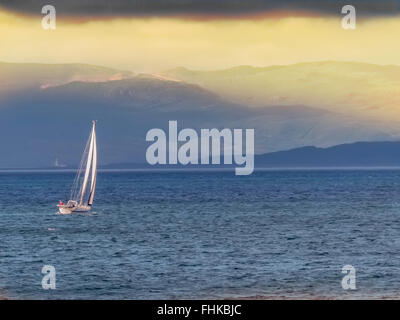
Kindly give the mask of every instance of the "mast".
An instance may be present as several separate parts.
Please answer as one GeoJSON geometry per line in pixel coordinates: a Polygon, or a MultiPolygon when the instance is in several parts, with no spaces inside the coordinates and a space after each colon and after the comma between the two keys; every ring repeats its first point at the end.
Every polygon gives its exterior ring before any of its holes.
{"type": "MultiPolygon", "coordinates": [[[[91,168],[92,166],[93,154],[95,135],[95,121],[93,121],[93,125],[90,137],[90,143],[87,161],[85,173],[82,188],[79,205],[82,205],[83,199],[86,192],[87,185],[91,168]]],[[[92,183],[93,185],[93,180],[92,183]]]]}

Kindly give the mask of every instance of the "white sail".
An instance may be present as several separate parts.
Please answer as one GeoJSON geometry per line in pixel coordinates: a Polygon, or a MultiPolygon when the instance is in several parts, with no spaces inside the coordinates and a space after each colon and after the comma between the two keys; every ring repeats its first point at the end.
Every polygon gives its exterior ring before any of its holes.
{"type": "Polygon", "coordinates": [[[87,143],[83,155],[73,186],[70,199],[66,205],[60,203],[59,208],[59,212],[64,214],[74,212],[85,212],[89,211],[93,203],[96,185],[97,171],[97,164],[98,160],[97,153],[97,147],[95,127],[96,122],[93,120],[93,126],[87,143]],[[89,189],[89,195],[86,196],[87,189],[89,189]],[[89,177],[90,179],[90,185],[89,182],[89,177]]]}
{"type": "Polygon", "coordinates": [[[93,126],[90,138],[90,143],[87,161],[85,173],[82,187],[81,192],[80,200],[79,204],[81,205],[83,201],[83,199],[85,195],[88,181],[90,172],[91,171],[93,154],[94,136],[94,129],[95,124],[93,122],[93,126]]]}

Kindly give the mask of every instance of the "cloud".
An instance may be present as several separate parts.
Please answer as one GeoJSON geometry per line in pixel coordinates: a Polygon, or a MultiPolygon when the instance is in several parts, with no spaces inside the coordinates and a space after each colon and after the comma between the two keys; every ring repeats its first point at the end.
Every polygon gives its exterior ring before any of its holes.
{"type": "Polygon", "coordinates": [[[43,5],[51,4],[56,7],[58,15],[83,17],[88,16],[155,16],[185,16],[189,17],[202,16],[213,16],[230,17],[266,14],[278,11],[284,11],[288,15],[301,13],[305,14],[312,13],[334,15],[339,14],[343,5],[350,4],[355,6],[359,16],[397,15],[400,11],[399,6],[400,0],[356,0],[346,1],[324,0],[205,0],[133,0],[129,1],[123,0],[41,0],[1,0],[0,7],[9,10],[26,14],[40,14],[43,5]]]}

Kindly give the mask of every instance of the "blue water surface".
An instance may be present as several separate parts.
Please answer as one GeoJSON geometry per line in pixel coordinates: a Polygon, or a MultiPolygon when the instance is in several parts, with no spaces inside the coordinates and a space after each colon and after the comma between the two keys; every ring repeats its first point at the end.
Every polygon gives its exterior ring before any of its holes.
{"type": "Polygon", "coordinates": [[[158,299],[260,297],[289,297],[377,298],[398,296],[400,283],[400,170],[267,170],[257,171],[250,176],[235,176],[232,171],[142,171],[100,172],[93,212],[82,214],[56,215],[58,200],[66,200],[74,177],[74,172],[0,172],[0,294],[17,299],[158,299]],[[356,291],[346,291],[341,288],[342,267],[349,264],[356,268],[356,291]],[[44,290],[41,285],[43,265],[53,265],[56,270],[56,290],[44,290]]]}

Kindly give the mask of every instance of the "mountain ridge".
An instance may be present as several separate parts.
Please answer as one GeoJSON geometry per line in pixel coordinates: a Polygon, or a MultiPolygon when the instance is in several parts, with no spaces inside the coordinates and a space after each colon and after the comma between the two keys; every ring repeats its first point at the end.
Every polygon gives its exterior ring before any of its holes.
{"type": "Polygon", "coordinates": [[[226,99],[253,107],[268,107],[268,105],[306,105],[357,116],[363,116],[392,123],[400,124],[400,66],[394,65],[381,65],[362,62],[340,61],[326,60],[328,61],[304,62],[288,65],[282,65],[261,67],[247,66],[238,66],[226,69],[201,71],[182,68],[171,69],[163,72],[162,74],[184,81],[198,84],[219,94],[226,99]]]}
{"type": "Polygon", "coordinates": [[[318,166],[322,167],[365,166],[375,167],[384,166],[400,166],[400,141],[359,141],[357,142],[337,145],[325,148],[309,146],[271,153],[264,154],[256,156],[256,165],[270,167],[309,167],[318,166]]]}
{"type": "Polygon", "coordinates": [[[132,71],[119,70],[111,68],[95,65],[80,63],[46,64],[38,63],[16,63],[0,62],[0,80],[2,84],[0,87],[0,96],[7,96],[11,94],[19,94],[20,90],[38,91],[46,88],[60,85],[79,80],[88,82],[111,81],[117,79],[121,79],[128,78],[134,75],[132,71]]]}
{"type": "MultiPolygon", "coordinates": [[[[0,146],[5,151],[0,158],[0,167],[14,167],[47,166],[53,164],[56,157],[65,163],[75,163],[82,153],[88,126],[93,119],[99,120],[99,159],[104,163],[139,161],[143,160],[148,144],[145,139],[147,131],[153,128],[167,129],[169,120],[177,120],[179,129],[192,128],[196,130],[204,128],[250,128],[255,129],[255,149],[258,154],[311,145],[322,147],[363,140],[371,141],[396,140],[399,132],[374,120],[367,120],[325,109],[301,104],[269,105],[264,108],[256,108],[228,100],[217,92],[208,89],[200,85],[177,81],[151,75],[140,74],[124,79],[109,81],[75,81],[39,89],[19,88],[15,94],[0,100],[0,146]]],[[[30,82],[39,83],[47,76],[46,71],[44,75],[33,73],[30,82]]],[[[60,75],[70,74],[75,71],[71,70],[60,75]]]]}

